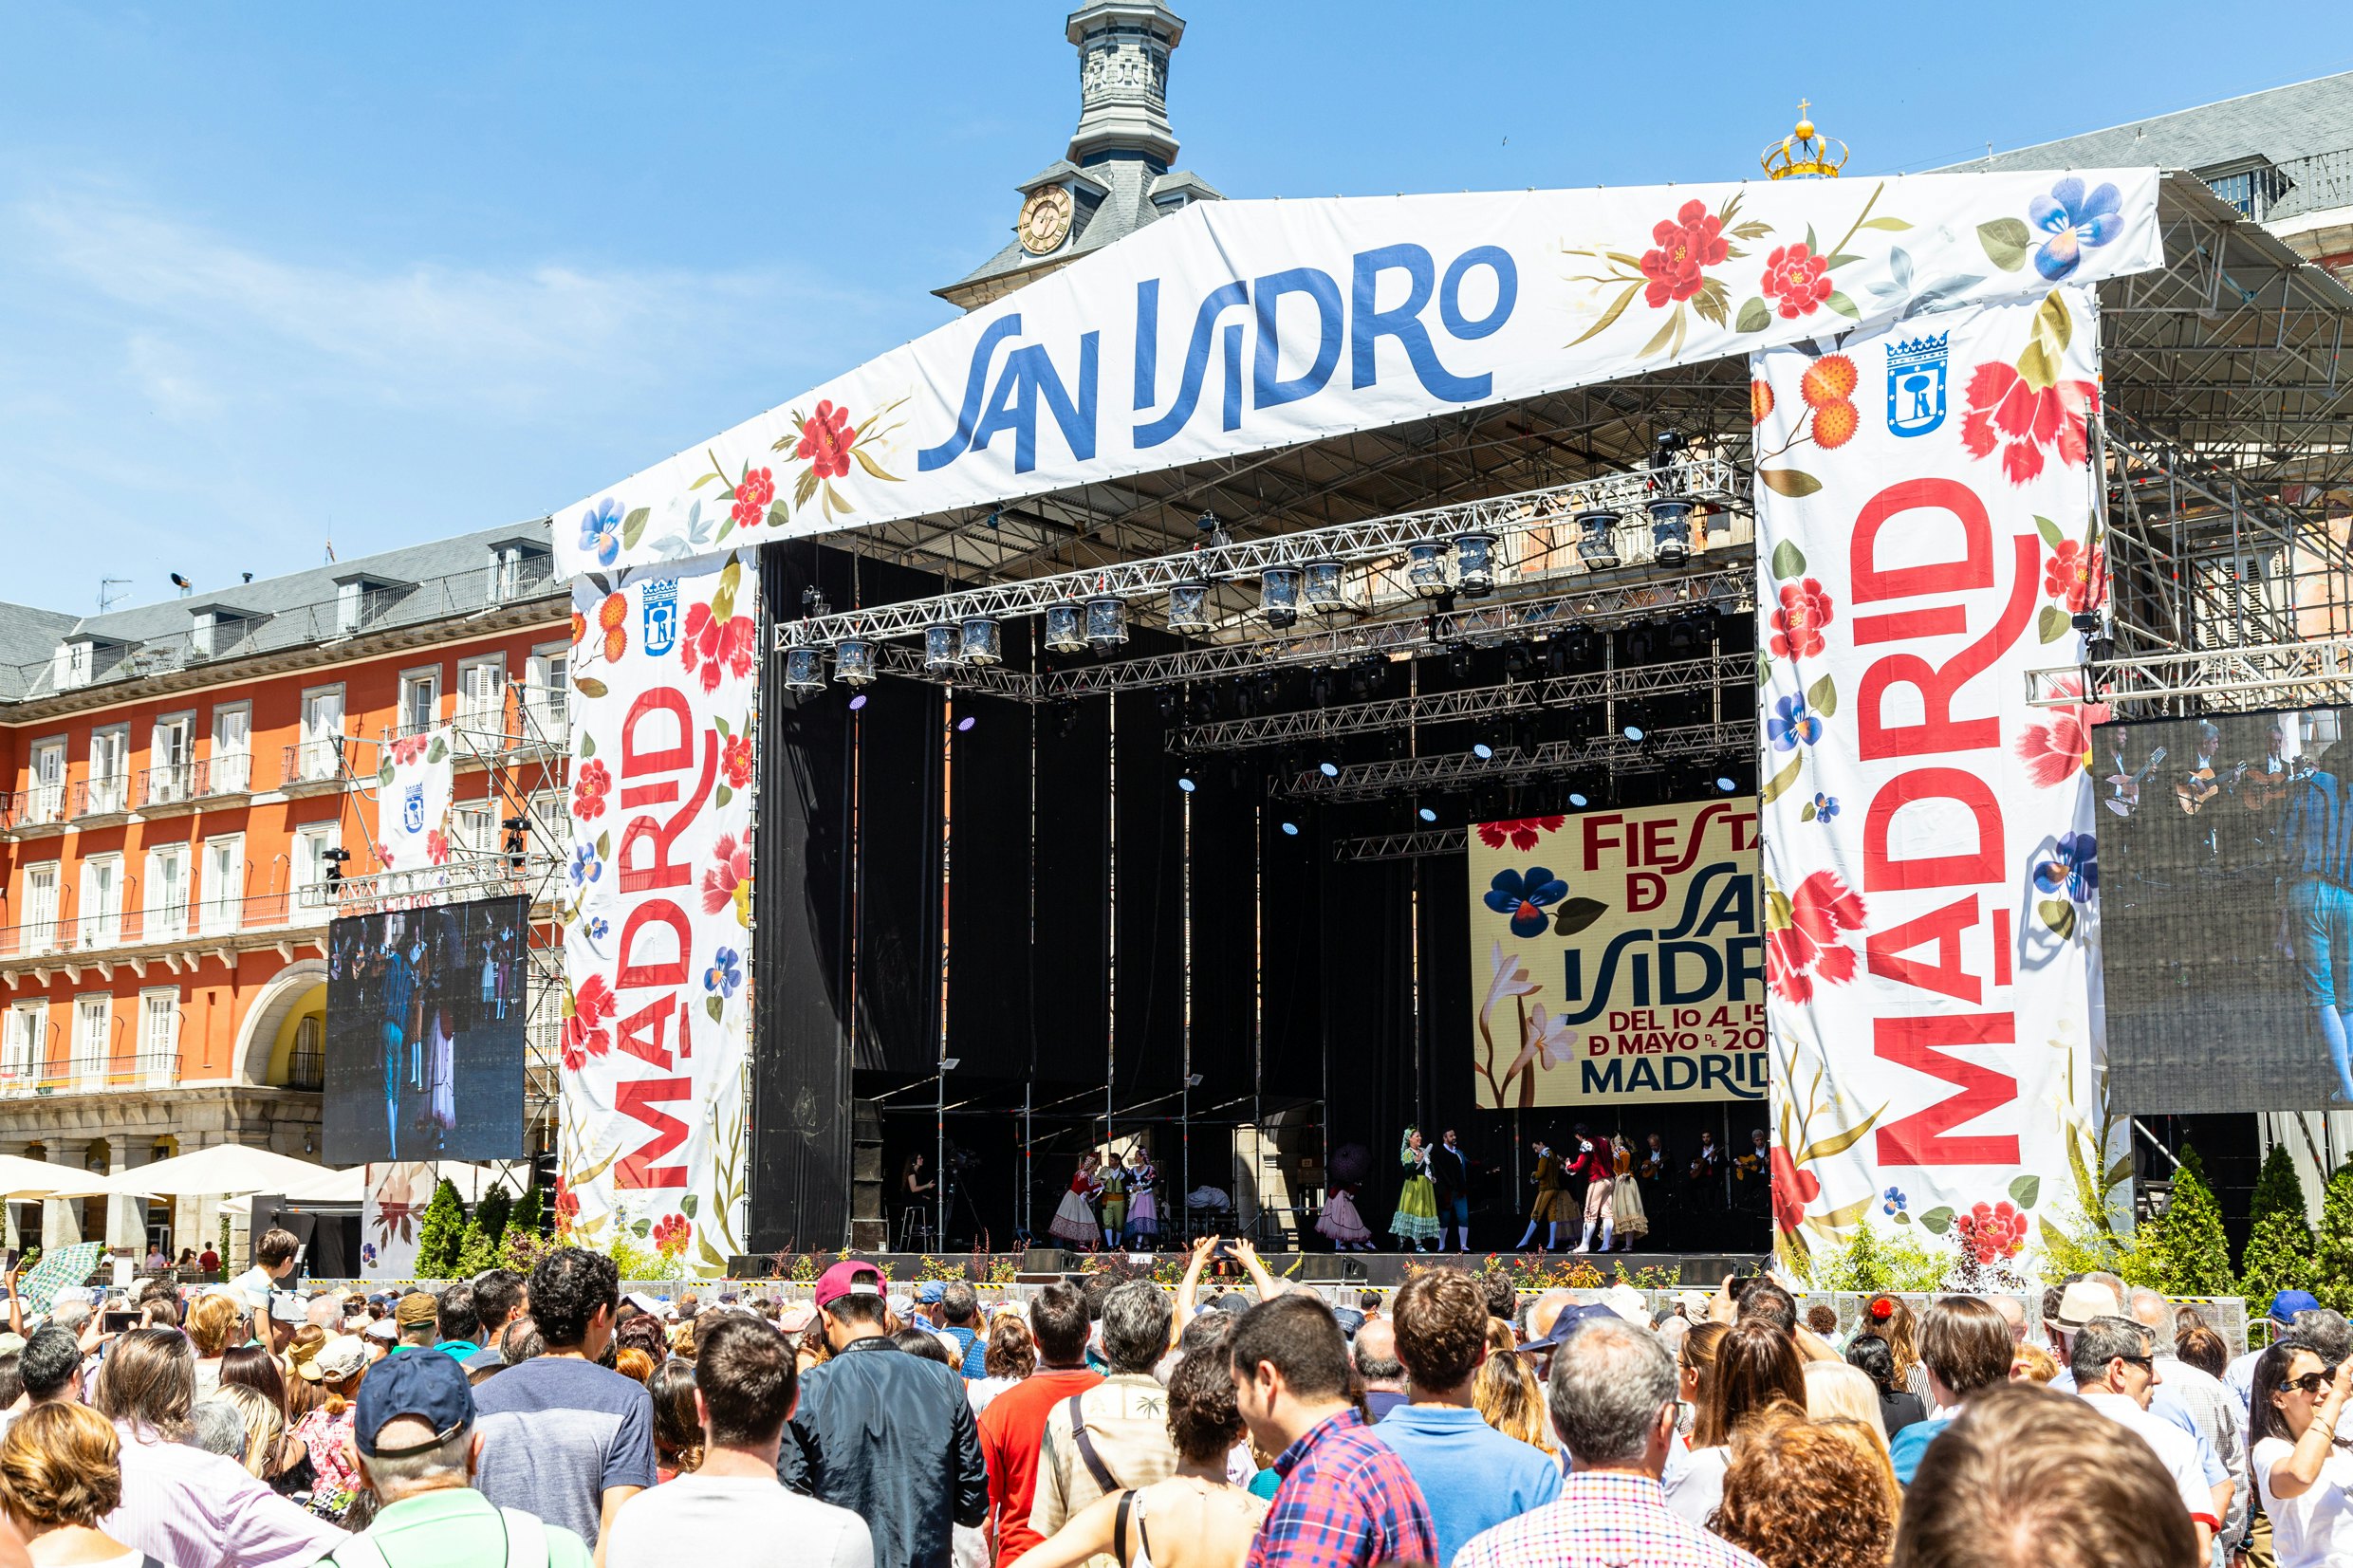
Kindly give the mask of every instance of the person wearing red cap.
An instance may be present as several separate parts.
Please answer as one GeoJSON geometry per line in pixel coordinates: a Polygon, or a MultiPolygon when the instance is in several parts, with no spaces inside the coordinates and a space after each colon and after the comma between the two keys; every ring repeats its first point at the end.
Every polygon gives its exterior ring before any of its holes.
{"type": "Polygon", "coordinates": [[[988,1477],[973,1418],[961,1376],[946,1363],[901,1352],[885,1332],[889,1312],[882,1275],[872,1263],[845,1259],[824,1272],[812,1296],[832,1357],[802,1377],[798,1404],[788,1421],[776,1462],[780,1480],[796,1491],[853,1511],[868,1522],[875,1562],[913,1568],[951,1568],[954,1526],[979,1526],[989,1515],[988,1477]]]}

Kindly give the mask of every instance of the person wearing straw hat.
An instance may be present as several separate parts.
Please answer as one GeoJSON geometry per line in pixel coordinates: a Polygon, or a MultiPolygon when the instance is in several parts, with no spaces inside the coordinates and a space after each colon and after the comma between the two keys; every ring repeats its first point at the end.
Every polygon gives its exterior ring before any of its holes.
{"type": "Polygon", "coordinates": [[[289,1434],[308,1451],[316,1477],[312,1494],[312,1512],[339,1522],[362,1485],[361,1476],[350,1458],[357,1392],[371,1360],[363,1341],[357,1336],[334,1335],[317,1346],[309,1356],[297,1364],[297,1374],[319,1391],[321,1402],[299,1419],[289,1434]]]}

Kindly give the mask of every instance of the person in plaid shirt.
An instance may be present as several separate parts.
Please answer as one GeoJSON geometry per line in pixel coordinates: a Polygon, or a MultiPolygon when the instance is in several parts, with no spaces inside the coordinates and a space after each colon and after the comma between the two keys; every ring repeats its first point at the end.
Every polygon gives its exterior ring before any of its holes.
{"type": "Polygon", "coordinates": [[[1675,1434],[1677,1380],[1675,1360],[1648,1329],[1599,1315],[1581,1322],[1553,1354],[1547,1399],[1552,1420],[1573,1465],[1557,1499],[1473,1537],[1456,1555],[1450,1568],[1763,1568],[1760,1559],[1669,1512],[1658,1479],[1675,1434]]]}
{"type": "Polygon", "coordinates": [[[1274,1467],[1283,1478],[1246,1560],[1246,1568],[1365,1568],[1382,1562],[1439,1563],[1437,1538],[1426,1503],[1401,1460],[1365,1425],[1348,1397],[1350,1368],[1346,1343],[1328,1307],[1312,1294],[1291,1293],[1266,1300],[1242,1314],[1228,1340],[1239,1411],[1260,1448],[1279,1454],[1274,1467]]]}

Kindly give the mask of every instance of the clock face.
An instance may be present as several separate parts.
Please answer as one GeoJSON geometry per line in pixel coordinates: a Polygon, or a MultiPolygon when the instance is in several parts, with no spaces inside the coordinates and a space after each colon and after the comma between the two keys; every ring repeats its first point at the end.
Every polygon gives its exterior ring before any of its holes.
{"type": "Polygon", "coordinates": [[[1054,185],[1035,191],[1024,203],[1017,224],[1017,231],[1024,249],[1033,254],[1046,254],[1058,247],[1068,233],[1073,211],[1072,198],[1067,189],[1054,185]]]}

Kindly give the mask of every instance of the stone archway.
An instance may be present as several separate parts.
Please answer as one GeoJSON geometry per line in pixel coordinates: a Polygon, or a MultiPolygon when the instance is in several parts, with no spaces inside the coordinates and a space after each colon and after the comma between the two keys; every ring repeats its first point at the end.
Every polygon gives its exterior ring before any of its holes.
{"type": "Polygon", "coordinates": [[[272,1053],[280,1032],[308,992],[327,981],[327,965],[322,957],[295,960],[264,983],[244,1014],[233,1058],[236,1082],[247,1085],[263,1085],[268,1082],[272,1053]]]}

